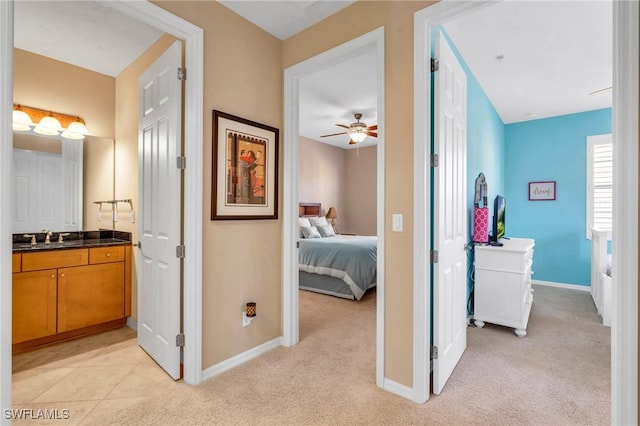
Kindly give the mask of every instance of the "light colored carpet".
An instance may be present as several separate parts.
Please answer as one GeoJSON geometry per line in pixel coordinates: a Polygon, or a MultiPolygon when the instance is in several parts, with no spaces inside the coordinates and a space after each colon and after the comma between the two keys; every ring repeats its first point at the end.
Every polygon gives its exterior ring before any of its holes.
{"type": "Polygon", "coordinates": [[[121,409],[115,409],[95,424],[190,424],[276,424],[280,425],[377,424],[580,425],[602,425],[610,423],[610,329],[601,326],[589,293],[555,288],[535,286],[535,296],[526,338],[517,338],[511,329],[489,324],[483,329],[468,327],[468,348],[441,395],[434,396],[425,404],[417,404],[379,389],[375,384],[375,292],[369,292],[360,303],[307,292],[300,292],[301,342],[293,348],[281,347],[194,387],[183,384],[121,409]]]}

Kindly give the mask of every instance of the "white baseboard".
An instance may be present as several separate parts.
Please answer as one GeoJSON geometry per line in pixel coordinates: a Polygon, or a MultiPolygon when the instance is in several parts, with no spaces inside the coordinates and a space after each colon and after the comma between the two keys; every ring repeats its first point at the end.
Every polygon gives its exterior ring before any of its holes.
{"type": "Polygon", "coordinates": [[[278,338],[271,340],[228,359],[203,370],[202,375],[202,381],[205,381],[221,373],[246,362],[275,348],[283,345],[283,337],[278,337],[278,338]]]}
{"type": "Polygon", "coordinates": [[[126,326],[132,329],[137,332],[137,327],[138,329],[137,323],[136,321],[131,318],[133,317],[127,317],[126,326]]]}
{"type": "Polygon", "coordinates": [[[531,283],[537,285],[569,289],[587,292],[590,292],[590,286],[586,286],[573,284],[560,283],[545,281],[536,280],[532,280],[531,283]]]}
{"type": "Polygon", "coordinates": [[[414,389],[385,378],[383,384],[383,390],[397,395],[403,397],[412,401],[414,400],[414,389]]]}

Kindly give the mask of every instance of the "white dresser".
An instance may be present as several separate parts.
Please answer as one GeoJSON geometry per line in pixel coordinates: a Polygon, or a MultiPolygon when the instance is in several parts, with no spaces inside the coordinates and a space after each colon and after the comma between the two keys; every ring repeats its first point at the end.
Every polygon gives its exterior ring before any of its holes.
{"type": "Polygon", "coordinates": [[[514,328],[517,336],[522,337],[526,336],[526,329],[533,299],[533,293],[531,286],[534,239],[513,238],[500,240],[504,246],[475,245],[475,252],[474,317],[475,325],[481,328],[487,322],[514,328]]]}

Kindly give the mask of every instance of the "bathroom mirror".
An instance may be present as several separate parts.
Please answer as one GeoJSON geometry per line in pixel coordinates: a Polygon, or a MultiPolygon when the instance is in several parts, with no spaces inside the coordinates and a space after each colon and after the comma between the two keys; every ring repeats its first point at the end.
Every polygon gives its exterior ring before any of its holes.
{"type": "Polygon", "coordinates": [[[43,229],[49,229],[55,232],[68,231],[93,230],[101,228],[113,229],[112,216],[103,214],[98,218],[98,207],[92,202],[98,200],[113,199],[114,187],[114,139],[87,136],[84,140],[72,141],[58,137],[41,136],[31,132],[13,132],[14,158],[14,189],[13,200],[14,212],[13,233],[28,233],[39,232],[43,229]]]}

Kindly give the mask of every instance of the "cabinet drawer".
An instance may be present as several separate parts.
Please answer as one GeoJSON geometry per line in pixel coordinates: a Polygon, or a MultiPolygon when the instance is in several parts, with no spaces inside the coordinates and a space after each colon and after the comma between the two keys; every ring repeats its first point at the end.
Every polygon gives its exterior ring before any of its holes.
{"type": "Polygon", "coordinates": [[[89,248],[89,264],[96,264],[116,262],[120,262],[124,261],[125,247],[123,246],[108,246],[110,247],[105,247],[89,248]]]}
{"type": "Polygon", "coordinates": [[[21,254],[17,253],[13,254],[12,255],[12,271],[13,273],[20,272],[21,270],[21,254]]]}
{"type": "Polygon", "coordinates": [[[88,249],[74,249],[72,250],[54,250],[37,253],[22,253],[22,271],[29,271],[85,265],[88,264],[88,249]]]}

